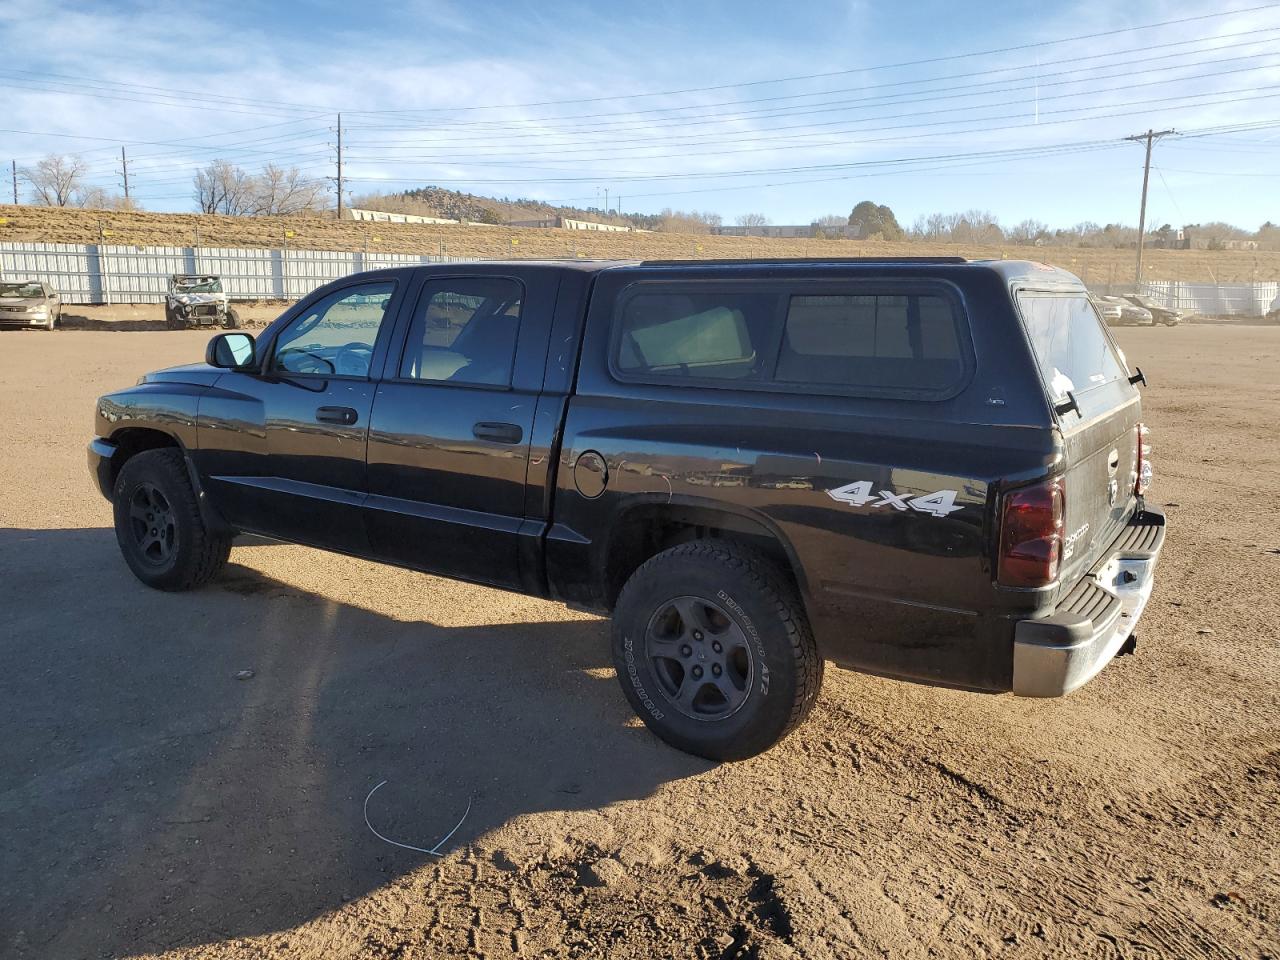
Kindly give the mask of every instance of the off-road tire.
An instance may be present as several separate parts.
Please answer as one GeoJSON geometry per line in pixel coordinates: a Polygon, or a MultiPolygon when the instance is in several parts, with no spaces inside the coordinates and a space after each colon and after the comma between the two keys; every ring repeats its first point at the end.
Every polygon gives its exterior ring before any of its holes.
{"type": "Polygon", "coordinates": [[[243,325],[241,317],[236,310],[228,307],[223,325],[225,329],[233,329],[231,330],[241,329],[243,325]]]}
{"type": "Polygon", "coordinates": [[[120,470],[113,489],[113,502],[116,536],[125,561],[138,579],[152,588],[169,591],[185,591],[204,585],[222,569],[229,556],[231,537],[210,532],[202,519],[183,456],[179,450],[166,448],[142,452],[129,459],[120,470]],[[137,536],[133,508],[152,491],[157,492],[169,508],[166,512],[172,534],[168,548],[160,560],[145,554],[137,536]]]}
{"type": "Polygon", "coordinates": [[[824,668],[797,591],[769,560],[754,549],[724,540],[706,539],[677,545],[650,558],[631,576],[620,593],[613,615],[612,654],[620,683],[635,712],[656,735],[677,749],[713,760],[740,760],[759,754],[785,737],[805,719],[818,698],[824,668]],[[646,645],[651,625],[668,604],[691,596],[720,609],[741,630],[754,659],[752,678],[740,707],[724,718],[699,719],[687,714],[667,692],[671,677],[661,678],[646,645]]]}
{"type": "Polygon", "coordinates": [[[184,329],[185,324],[181,322],[175,310],[166,302],[165,309],[165,321],[167,329],[174,330],[179,330],[184,329]]]}

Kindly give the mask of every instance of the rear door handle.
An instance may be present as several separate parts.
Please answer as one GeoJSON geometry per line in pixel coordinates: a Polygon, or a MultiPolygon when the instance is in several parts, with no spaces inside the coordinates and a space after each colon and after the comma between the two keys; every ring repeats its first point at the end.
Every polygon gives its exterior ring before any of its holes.
{"type": "Polygon", "coordinates": [[[352,425],[358,421],[358,413],[354,408],[338,406],[321,406],[316,411],[316,418],[318,422],[352,425]]]}
{"type": "Polygon", "coordinates": [[[523,432],[522,427],[517,424],[498,422],[477,422],[473,427],[473,436],[478,439],[502,443],[515,444],[522,440],[523,432]]]}

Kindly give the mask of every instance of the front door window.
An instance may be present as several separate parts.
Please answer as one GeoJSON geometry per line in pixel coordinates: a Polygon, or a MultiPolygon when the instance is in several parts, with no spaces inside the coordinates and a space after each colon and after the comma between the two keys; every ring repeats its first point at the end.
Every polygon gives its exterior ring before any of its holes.
{"type": "Polygon", "coordinates": [[[394,289],[394,282],[384,281],[343,288],[316,302],[282,332],[276,342],[271,368],[275,373],[368,378],[375,343],[394,289]]]}

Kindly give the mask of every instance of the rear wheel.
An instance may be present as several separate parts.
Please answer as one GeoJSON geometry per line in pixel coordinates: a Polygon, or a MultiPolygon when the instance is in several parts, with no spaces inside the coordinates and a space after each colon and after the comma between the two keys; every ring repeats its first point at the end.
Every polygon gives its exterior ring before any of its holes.
{"type": "Polygon", "coordinates": [[[619,679],[630,704],[655,734],[678,749],[715,760],[741,760],[769,748],[802,722],[818,698],[823,668],[799,596],[777,569],[757,551],[724,541],[706,540],[678,545],[651,558],[632,575],[620,594],[613,618],[613,653],[619,679]]]}
{"type": "Polygon", "coordinates": [[[128,460],[117,477],[113,497],[116,537],[122,553],[131,570],[144,584],[159,589],[173,591],[187,590],[204,584],[222,568],[229,556],[231,537],[211,533],[203,523],[181,451],[169,448],[143,452],[128,460]]]}

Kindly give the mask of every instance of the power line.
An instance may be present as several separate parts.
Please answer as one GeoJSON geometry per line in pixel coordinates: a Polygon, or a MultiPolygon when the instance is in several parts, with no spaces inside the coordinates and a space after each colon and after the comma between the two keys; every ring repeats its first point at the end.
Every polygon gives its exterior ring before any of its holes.
{"type": "Polygon", "coordinates": [[[688,94],[826,78],[867,72],[919,66],[1042,48],[1085,40],[1099,39],[1117,35],[1277,8],[1280,4],[1274,2],[1251,7],[1215,12],[1057,39],[923,59],[857,67],[819,73],[671,90],[597,97],[538,101],[513,104],[496,104],[449,108],[423,108],[415,110],[347,111],[356,114],[414,113],[503,109],[583,103],[594,103],[625,99],[637,99],[688,94]]]}
{"type": "MultiPolygon", "coordinates": [[[[520,103],[358,111],[348,108],[344,112],[367,116],[462,112],[645,99],[803,81],[956,61],[1048,47],[1273,9],[1280,6],[1275,2],[1249,7],[1203,14],[1024,44],[900,62],[855,67],[825,72],[672,90],[520,103]]],[[[240,113],[279,114],[281,110],[334,111],[334,106],[232,96],[215,93],[62,74],[36,73],[29,71],[0,71],[0,75],[14,77],[18,83],[59,85],[66,87],[89,90],[84,95],[110,99],[136,100],[163,106],[186,106],[192,101],[215,105],[208,108],[240,113]],[[124,97],[126,93],[138,94],[138,98],[124,97]],[[252,107],[252,110],[238,110],[233,107],[252,107]],[[143,94],[151,100],[140,99],[143,94]]],[[[52,91],[45,87],[44,92],[58,92],[56,85],[52,91]]]]}
{"type": "MultiPolygon", "coordinates": [[[[858,86],[823,92],[636,111],[619,111],[609,113],[477,121],[432,120],[430,129],[477,128],[494,132],[500,132],[536,123],[549,122],[560,124],[560,129],[579,131],[588,125],[564,122],[579,119],[618,117],[636,118],[651,113],[670,113],[722,106],[738,107],[777,100],[828,97],[841,93],[861,92],[936,83],[944,79],[967,78],[1031,69],[1030,65],[991,69],[947,76],[858,86]]],[[[897,100],[893,105],[912,102],[927,102],[959,96],[996,95],[1016,90],[1032,89],[1036,84],[964,94],[955,92],[1018,82],[1020,78],[1007,77],[999,80],[943,87],[932,90],[907,91],[841,101],[825,100],[819,103],[795,105],[806,107],[814,106],[834,109],[843,105],[928,94],[920,100],[897,100]]],[[[1193,67],[1277,55],[1273,48],[1260,53],[1233,58],[1185,62],[1163,66],[1125,66],[1121,73],[1098,75],[1096,65],[1038,75],[1039,86],[1055,86],[1074,81],[1045,84],[1044,79],[1083,73],[1089,74],[1089,79],[1103,79],[1193,67]]],[[[1199,39],[1053,61],[1040,65],[1101,59],[1113,60],[1128,53],[1143,53],[1143,63],[1182,58],[1190,54],[1212,53],[1274,43],[1274,36],[1239,43],[1157,56],[1149,56],[1151,49],[1206,42],[1199,39]]],[[[819,110],[797,110],[792,107],[772,107],[762,110],[739,113],[712,112],[644,121],[643,128],[707,119],[731,120],[823,112],[819,110]]],[[[415,131],[423,129],[421,122],[411,124],[357,124],[351,129],[399,131],[415,131]]],[[[1225,36],[1272,34],[1280,32],[1280,26],[1225,36]]],[[[617,126],[601,127],[597,130],[618,130],[617,126]]]]}
{"type": "MultiPolygon", "coordinates": [[[[941,114],[952,115],[965,111],[992,110],[996,104],[976,104],[968,106],[942,108],[926,111],[914,111],[910,114],[895,114],[876,117],[850,118],[816,123],[810,122],[792,125],[766,127],[768,134],[781,131],[841,127],[846,129],[831,132],[851,132],[850,126],[889,120],[916,118],[941,114]]],[[[436,139],[415,144],[411,142],[392,145],[402,149],[429,147],[469,146],[475,149],[484,149],[494,146],[506,146],[508,141],[521,135],[512,133],[502,141],[495,142],[491,139],[476,141],[461,139],[436,139]]],[[[1107,93],[1166,85],[1168,79],[1156,80],[1040,97],[1039,101],[1067,100],[1107,93]]],[[[724,142],[728,136],[734,143],[751,142],[762,139],[775,139],[762,137],[745,138],[738,134],[707,133],[684,135],[664,139],[664,144],[679,143],[690,145],[724,142]]],[[[615,150],[631,144],[641,144],[640,149],[654,149],[657,145],[653,137],[623,138],[614,137],[606,145],[615,150]]],[[[1163,102],[1215,95],[1224,92],[1244,92],[1272,88],[1255,86],[1227,91],[1213,91],[1197,94],[1182,94],[1178,96],[1143,102],[1163,102]]],[[[1276,63],[1230,71],[1222,71],[1179,79],[1186,80],[1221,77],[1235,73],[1244,73],[1280,65],[1276,63]]],[[[565,146],[574,146],[579,140],[533,144],[534,150],[565,146]]],[[[579,149],[560,151],[564,153],[579,153],[599,149],[603,144],[588,143],[579,149]]],[[[564,135],[556,131],[549,131],[545,133],[529,132],[523,136],[531,137],[564,135]]],[[[1004,101],[999,106],[1003,108],[1033,102],[1029,100],[1004,101]]],[[[931,125],[912,122],[896,129],[922,127],[931,125]]],[[[373,159],[394,162],[394,158],[376,157],[362,157],[361,159],[373,159]]],[[[794,139],[806,136],[805,133],[776,139],[794,139]]],[[[518,155],[522,158],[530,158],[530,154],[522,150],[518,155]]],[[[1071,111],[1046,111],[1049,115],[1071,111]]],[[[997,118],[975,118],[975,122],[997,118]]],[[[949,124],[967,122],[960,120],[953,120],[949,124]]],[[[807,136],[824,135],[816,132],[807,136]]],[[[602,133],[611,133],[614,131],[596,131],[602,133]]],[[[896,128],[871,128],[877,130],[896,128]]]]}
{"type": "MultiPolygon", "coordinates": [[[[930,128],[1004,120],[1015,120],[1016,122],[984,127],[973,127],[960,132],[967,134],[987,133],[1025,128],[1025,119],[1006,117],[977,118],[957,121],[937,121],[926,124],[909,124],[840,132],[859,132],[859,146],[924,139],[934,134],[928,133],[872,138],[860,136],[865,133],[909,129],[930,128]]],[[[1175,97],[1133,101],[1115,105],[1142,109],[1116,111],[1083,117],[1061,118],[1041,121],[1041,127],[1164,112],[1188,105],[1180,101],[1188,98],[1175,97]],[[1176,101],[1177,106],[1169,107],[1160,105],[1176,101]]],[[[1189,105],[1198,107],[1241,103],[1272,99],[1280,94],[1273,92],[1252,96],[1226,98],[1189,105]]],[[[442,180],[437,182],[472,183],[499,183],[552,182],[552,178],[531,179],[462,179],[442,180]]],[[[808,134],[779,137],[740,138],[738,143],[791,141],[808,134]]],[[[1105,109],[1097,106],[1049,111],[1045,115],[1066,114],[1105,109]]],[[[760,152],[760,147],[746,149],[717,151],[717,156],[743,152],[760,152]]],[[[844,141],[830,141],[825,143],[800,144],[800,146],[848,146],[844,141]]],[[[601,174],[597,172],[590,176],[567,179],[580,182],[600,179],[601,174]]],[[[723,173],[705,173],[701,174],[670,174],[665,177],[728,175],[723,173]]],[[[1275,87],[1243,88],[1247,90],[1280,90],[1280,84],[1275,87]]],[[[1190,98],[1197,99],[1214,94],[1196,94],[1190,98]]],[[[687,157],[689,154],[675,154],[669,158],[687,157]]],[[[667,157],[645,157],[646,160],[663,159],[667,157]]],[[[637,179],[619,176],[610,179],[637,179]]],[[[392,182],[405,182],[389,178],[385,178],[392,182]]],[[[638,179],[656,179],[654,177],[643,177],[638,179]]],[[[1234,93],[1242,91],[1222,91],[1234,93]]]]}

